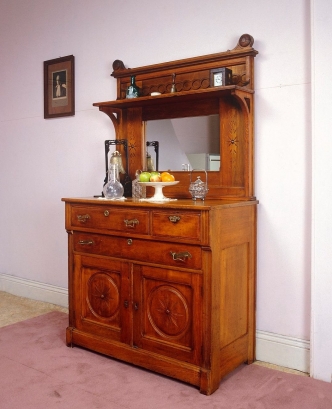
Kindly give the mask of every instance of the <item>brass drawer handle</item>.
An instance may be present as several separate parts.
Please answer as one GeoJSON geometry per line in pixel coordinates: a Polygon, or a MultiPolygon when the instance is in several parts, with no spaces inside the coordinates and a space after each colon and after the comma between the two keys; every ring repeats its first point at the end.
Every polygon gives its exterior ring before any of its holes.
{"type": "Polygon", "coordinates": [[[104,211],[104,216],[107,217],[109,216],[109,211],[107,210],[104,211]]]}
{"type": "Polygon", "coordinates": [[[169,218],[170,222],[175,223],[176,223],[181,220],[181,217],[180,216],[173,215],[169,216],[169,218]]]}
{"type": "Polygon", "coordinates": [[[81,245],[94,245],[94,242],[91,240],[79,240],[78,244],[79,243],[81,245]]]}
{"type": "Polygon", "coordinates": [[[126,218],[124,221],[126,227],[134,228],[136,224],[139,224],[139,220],[135,219],[127,220],[126,218]]]}
{"type": "Polygon", "coordinates": [[[77,215],[77,218],[80,223],[86,223],[89,218],[90,220],[90,215],[88,214],[84,214],[86,215],[77,215]]]}
{"type": "Polygon", "coordinates": [[[132,239],[128,239],[127,242],[128,245],[132,245],[133,241],[132,239]]]}
{"type": "Polygon", "coordinates": [[[191,253],[187,251],[176,253],[171,251],[170,254],[171,254],[174,261],[178,261],[185,262],[187,258],[192,258],[192,257],[191,253]]]}

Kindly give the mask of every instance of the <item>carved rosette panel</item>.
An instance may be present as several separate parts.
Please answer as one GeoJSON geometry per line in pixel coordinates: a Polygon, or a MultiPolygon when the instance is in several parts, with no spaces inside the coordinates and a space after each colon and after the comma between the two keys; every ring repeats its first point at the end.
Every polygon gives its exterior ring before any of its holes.
{"type": "Polygon", "coordinates": [[[221,132],[222,132],[221,147],[223,178],[223,184],[226,186],[236,186],[243,187],[246,183],[245,177],[246,167],[246,138],[250,137],[245,133],[249,131],[247,122],[243,117],[243,111],[245,111],[244,101],[241,106],[239,100],[233,99],[233,101],[226,102],[222,101],[221,132]]]}
{"type": "Polygon", "coordinates": [[[233,162],[234,158],[234,157],[237,153],[237,152],[239,141],[237,137],[237,133],[238,127],[237,122],[236,111],[237,110],[233,109],[229,112],[229,127],[228,142],[232,160],[233,162]]]}
{"type": "Polygon", "coordinates": [[[147,306],[148,306],[148,311],[147,311],[149,322],[157,333],[164,338],[179,338],[183,336],[187,330],[189,325],[189,307],[185,298],[178,289],[168,285],[162,285],[155,288],[149,295],[147,306]]]}
{"type": "Polygon", "coordinates": [[[119,301],[120,299],[119,290],[116,284],[113,280],[109,275],[105,273],[100,272],[91,276],[87,284],[88,288],[87,297],[87,301],[90,311],[96,316],[100,318],[109,319],[113,318],[118,312],[119,308],[119,301]]]}
{"type": "Polygon", "coordinates": [[[129,155],[129,156],[133,158],[134,157],[136,156],[136,144],[135,140],[131,139],[130,139],[128,143],[129,155]]]}

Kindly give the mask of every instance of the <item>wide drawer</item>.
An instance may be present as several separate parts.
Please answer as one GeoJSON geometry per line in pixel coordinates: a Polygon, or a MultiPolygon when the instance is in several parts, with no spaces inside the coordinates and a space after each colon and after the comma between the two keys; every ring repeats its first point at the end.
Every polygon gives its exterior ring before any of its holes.
{"type": "Polygon", "coordinates": [[[127,209],[119,208],[112,206],[71,206],[71,223],[72,227],[80,227],[85,228],[109,230],[117,232],[128,232],[140,234],[148,234],[149,230],[149,212],[143,210],[127,209]]]}
{"type": "Polygon", "coordinates": [[[153,263],[193,269],[201,269],[202,263],[201,246],[175,243],[165,243],[140,239],[120,237],[97,234],[81,233],[73,233],[73,246],[75,252],[79,252],[128,259],[140,261],[148,263],[153,263]]]}
{"type": "Polygon", "coordinates": [[[156,211],[152,211],[152,235],[158,237],[163,237],[182,238],[194,240],[200,240],[201,236],[201,212],[156,211]]]}

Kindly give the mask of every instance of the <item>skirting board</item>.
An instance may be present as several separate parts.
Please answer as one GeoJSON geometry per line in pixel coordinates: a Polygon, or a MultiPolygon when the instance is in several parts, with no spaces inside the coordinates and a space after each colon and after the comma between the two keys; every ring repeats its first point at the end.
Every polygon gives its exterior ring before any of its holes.
{"type": "Polygon", "coordinates": [[[63,288],[30,280],[25,279],[5,274],[0,274],[0,290],[15,295],[35,300],[46,302],[53,304],[59,305],[64,307],[68,307],[68,289],[63,288]]]}
{"type": "MultiPolygon", "coordinates": [[[[309,372],[310,364],[310,345],[309,341],[293,338],[261,331],[256,331],[256,358],[257,360],[293,369],[303,372],[309,372]]],[[[54,286],[12,276],[4,274],[0,274],[0,290],[19,296],[41,301],[47,302],[65,307],[68,307],[68,290],[64,288],[54,286]]]]}
{"type": "Polygon", "coordinates": [[[307,373],[310,373],[310,342],[305,340],[299,339],[262,331],[256,331],[256,359],[260,361],[266,362],[307,373]]]}

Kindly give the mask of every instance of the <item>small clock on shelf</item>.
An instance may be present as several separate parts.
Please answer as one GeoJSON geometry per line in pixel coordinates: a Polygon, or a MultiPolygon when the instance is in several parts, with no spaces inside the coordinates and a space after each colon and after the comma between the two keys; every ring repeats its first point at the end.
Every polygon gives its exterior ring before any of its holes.
{"type": "Polygon", "coordinates": [[[224,86],[233,84],[232,83],[232,70],[224,67],[223,68],[211,69],[210,72],[210,86],[213,87],[224,86]]]}

